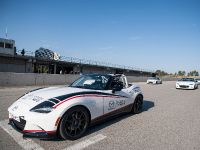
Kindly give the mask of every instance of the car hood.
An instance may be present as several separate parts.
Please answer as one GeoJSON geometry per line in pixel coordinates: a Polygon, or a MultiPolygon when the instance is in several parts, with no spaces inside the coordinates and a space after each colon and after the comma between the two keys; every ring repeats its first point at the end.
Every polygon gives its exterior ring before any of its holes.
{"type": "Polygon", "coordinates": [[[195,84],[195,82],[191,81],[177,81],[176,83],[180,84],[181,85],[186,85],[195,84]]]}
{"type": "Polygon", "coordinates": [[[93,91],[89,89],[74,88],[70,87],[48,87],[50,88],[46,88],[35,90],[33,90],[33,91],[26,94],[21,97],[8,108],[8,111],[14,110],[15,108],[19,108],[25,110],[29,110],[39,104],[51,98],[52,98],[56,97],[73,93],[75,93],[87,91],[93,91]]]}

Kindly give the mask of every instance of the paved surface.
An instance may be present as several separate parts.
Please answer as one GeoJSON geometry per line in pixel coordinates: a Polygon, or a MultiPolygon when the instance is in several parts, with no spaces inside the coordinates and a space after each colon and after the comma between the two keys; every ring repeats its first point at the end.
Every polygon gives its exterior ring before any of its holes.
{"type": "Polygon", "coordinates": [[[172,82],[165,82],[161,85],[147,85],[144,83],[138,83],[142,88],[144,95],[144,108],[142,113],[135,115],[128,114],[97,125],[89,129],[86,135],[80,139],[75,141],[69,141],[67,140],[63,141],[58,139],[52,140],[26,139],[21,138],[21,134],[10,128],[7,124],[7,115],[8,117],[7,109],[16,99],[18,97],[24,93],[37,87],[30,87],[0,88],[0,149],[12,149],[19,150],[23,148],[26,149],[45,149],[49,150],[64,149],[88,149],[97,150],[114,149],[119,150],[123,149],[140,150],[148,149],[157,150],[163,149],[172,150],[181,149],[185,150],[200,149],[200,89],[194,90],[175,90],[175,82],[171,81],[172,82]]]}

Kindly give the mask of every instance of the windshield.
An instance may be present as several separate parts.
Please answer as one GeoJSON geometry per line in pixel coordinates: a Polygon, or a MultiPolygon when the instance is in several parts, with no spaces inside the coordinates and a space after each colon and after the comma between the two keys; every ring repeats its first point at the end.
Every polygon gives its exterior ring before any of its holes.
{"type": "Polygon", "coordinates": [[[183,78],[178,80],[179,81],[190,81],[194,82],[195,80],[192,78],[183,78]]]}
{"type": "Polygon", "coordinates": [[[103,90],[105,89],[107,85],[110,78],[110,76],[106,75],[85,75],[81,77],[71,84],[70,87],[74,87],[88,89],[103,90]]]}
{"type": "Polygon", "coordinates": [[[152,79],[156,80],[158,78],[154,77],[150,77],[147,79],[152,79]]]}

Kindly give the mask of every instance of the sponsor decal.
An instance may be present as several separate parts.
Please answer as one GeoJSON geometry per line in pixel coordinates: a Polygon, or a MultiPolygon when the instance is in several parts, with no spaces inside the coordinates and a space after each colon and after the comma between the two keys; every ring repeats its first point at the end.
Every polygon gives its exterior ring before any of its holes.
{"type": "Polygon", "coordinates": [[[133,96],[135,92],[136,93],[137,93],[141,91],[139,87],[136,87],[132,89],[129,93],[132,97],[133,96]]]}
{"type": "Polygon", "coordinates": [[[137,93],[141,91],[139,87],[137,87],[133,89],[135,93],[137,93]]]}
{"type": "Polygon", "coordinates": [[[113,100],[111,101],[109,101],[108,106],[108,110],[112,110],[118,107],[122,107],[121,106],[125,105],[126,101],[124,100],[114,100],[116,101],[113,100]]]}
{"type": "Polygon", "coordinates": [[[18,109],[18,106],[14,106],[12,109],[12,111],[14,111],[18,109]]]}
{"type": "Polygon", "coordinates": [[[38,96],[34,96],[32,100],[36,102],[38,102],[42,100],[43,100],[43,98],[38,96]]]}
{"type": "Polygon", "coordinates": [[[113,101],[109,101],[109,105],[108,110],[111,110],[117,108],[115,106],[115,102],[113,101]]]}

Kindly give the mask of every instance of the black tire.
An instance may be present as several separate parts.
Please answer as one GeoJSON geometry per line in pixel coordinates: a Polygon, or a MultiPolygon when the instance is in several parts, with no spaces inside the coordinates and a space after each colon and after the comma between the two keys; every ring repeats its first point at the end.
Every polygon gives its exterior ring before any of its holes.
{"type": "Polygon", "coordinates": [[[142,95],[138,95],[135,100],[131,111],[132,113],[137,114],[141,112],[142,112],[143,102],[143,96],[142,95]]]}
{"type": "Polygon", "coordinates": [[[78,106],[70,109],[65,113],[62,119],[59,127],[59,131],[61,138],[65,139],[74,140],[75,140],[81,137],[85,132],[86,131],[89,124],[89,116],[88,112],[84,107],[78,106]]]}

